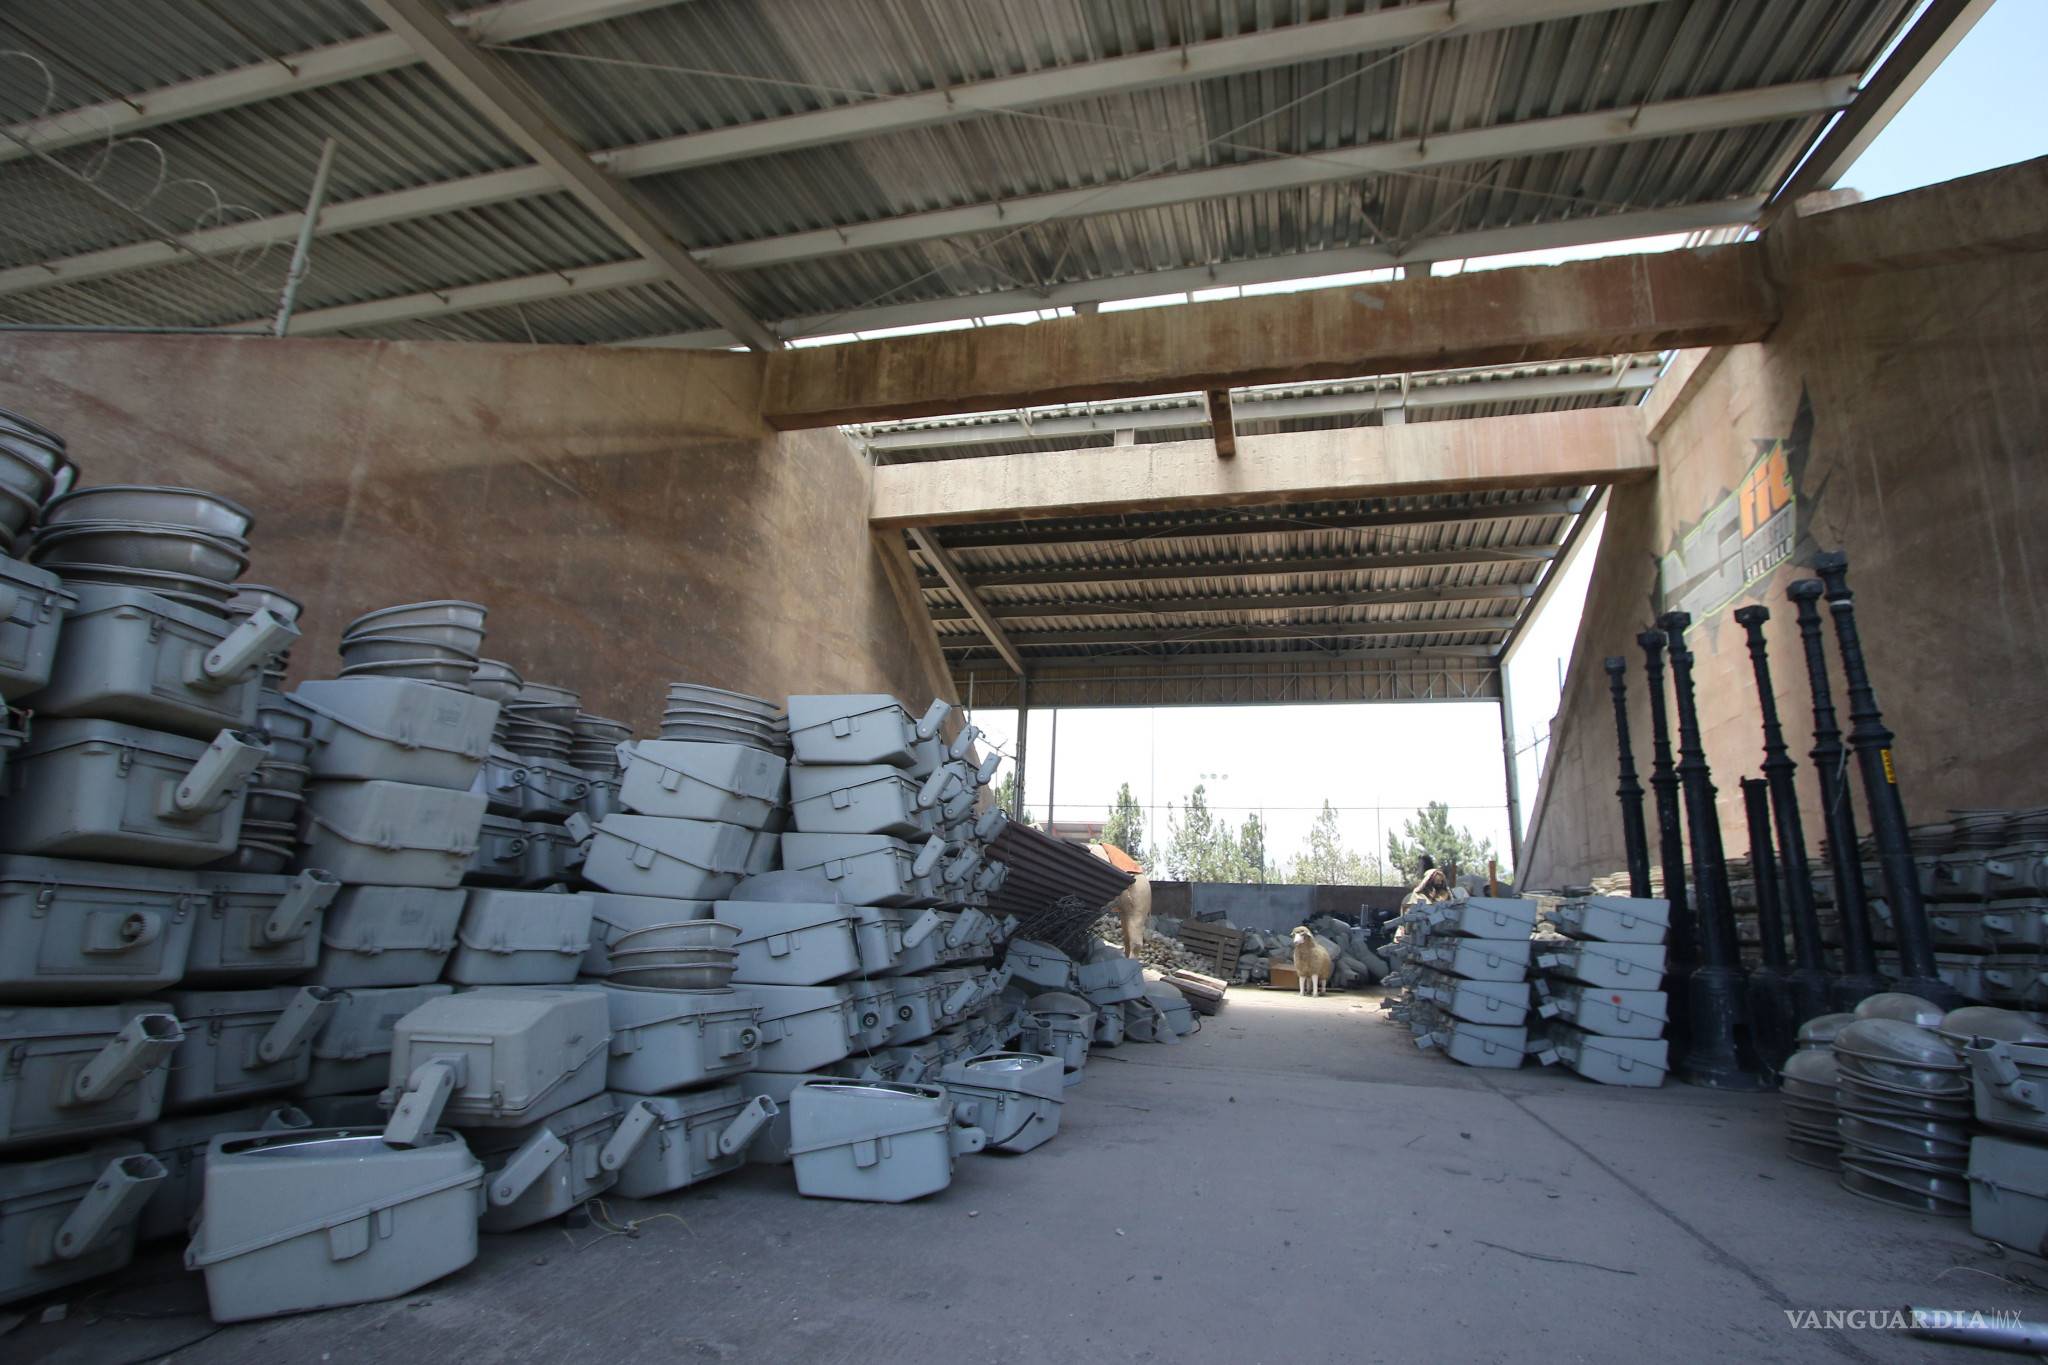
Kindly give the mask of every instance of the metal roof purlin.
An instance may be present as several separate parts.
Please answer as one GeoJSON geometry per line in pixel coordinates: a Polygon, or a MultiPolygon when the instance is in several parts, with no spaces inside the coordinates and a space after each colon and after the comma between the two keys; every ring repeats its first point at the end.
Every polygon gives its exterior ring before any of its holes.
{"type": "Polygon", "coordinates": [[[401,34],[444,81],[559,180],[564,187],[618,235],[748,346],[765,351],[781,349],[780,340],[750,313],[731,292],[675,240],[633,193],[593,165],[587,154],[562,133],[531,93],[521,86],[500,59],[474,46],[423,0],[363,0],[395,32],[401,34]]]}

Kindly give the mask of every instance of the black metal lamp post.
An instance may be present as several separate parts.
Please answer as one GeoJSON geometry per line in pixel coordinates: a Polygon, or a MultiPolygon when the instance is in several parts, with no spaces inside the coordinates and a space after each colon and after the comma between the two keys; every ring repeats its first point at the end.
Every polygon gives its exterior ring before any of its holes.
{"type": "Polygon", "coordinates": [[[1632,897],[1647,898],[1652,895],[1646,830],[1643,811],[1643,790],[1635,768],[1630,739],[1625,679],[1626,661],[1623,657],[1609,657],[1603,663],[1609,676],[1615,714],[1619,761],[1619,782],[1617,793],[1621,809],[1625,853],[1632,897]]]}
{"type": "Polygon", "coordinates": [[[1750,1035],[1765,1075],[1774,1077],[1794,1048],[1796,1024],[1787,976],[1787,958],[1779,892],[1778,865],[1772,843],[1769,786],[1763,778],[1745,778],[1740,780],[1750,841],[1750,864],[1756,900],[1761,963],[1748,972],[1746,998],[1750,1035]]]}
{"type": "Polygon", "coordinates": [[[1812,886],[1812,875],[1795,783],[1796,762],[1788,755],[1776,702],[1762,625],[1771,617],[1767,606],[1751,605],[1736,609],[1732,616],[1744,629],[1756,679],[1764,736],[1764,772],[1774,816],[1778,856],[1784,883],[1783,908],[1791,924],[1795,966],[1785,975],[1793,1007],[1793,1027],[1828,1011],[1829,976],[1812,886]]]}
{"type": "Polygon", "coordinates": [[[1809,754],[1816,768],[1835,903],[1843,951],[1843,972],[1833,982],[1833,1002],[1837,1009],[1847,1010],[1869,995],[1887,989],[1876,968],[1869,911],[1862,880],[1855,819],[1846,781],[1846,757],[1834,708],[1817,603],[1826,589],[1819,580],[1801,579],[1788,585],[1787,594],[1795,604],[1813,700],[1815,743],[1809,754]]]}
{"type": "Polygon", "coordinates": [[[1679,775],[1692,847],[1694,870],[1694,898],[1701,956],[1689,983],[1690,1044],[1681,1074],[1691,1083],[1723,1089],[1762,1089],[1753,1056],[1746,1055],[1748,1038],[1743,1021],[1743,975],[1739,962],[1713,787],[1704,754],[1694,698],[1691,654],[1684,646],[1684,632],[1691,620],[1687,612],[1670,612],[1657,621],[1668,637],[1679,738],[1679,775]]]}
{"type": "Polygon", "coordinates": [[[1697,958],[1689,900],[1677,776],[1673,764],[1663,680],[1663,654],[1667,641],[1663,631],[1652,629],[1638,633],[1637,642],[1643,651],[1651,724],[1651,783],[1657,824],[1663,892],[1669,906],[1667,966],[1663,984],[1671,1005],[1666,1033],[1672,1065],[1678,1066],[1689,1047],[1689,979],[1697,958]]]}
{"type": "Polygon", "coordinates": [[[1893,734],[1885,727],[1869,678],[1854,618],[1853,596],[1846,582],[1848,563],[1843,552],[1817,553],[1814,566],[1825,586],[1825,595],[1834,621],[1848,695],[1851,725],[1848,741],[1858,761],[1901,959],[1901,977],[1896,988],[1951,1008],[1962,1003],[1960,994],[1937,976],[1924,901],[1910,847],[1906,818],[1892,755],[1893,734]]]}

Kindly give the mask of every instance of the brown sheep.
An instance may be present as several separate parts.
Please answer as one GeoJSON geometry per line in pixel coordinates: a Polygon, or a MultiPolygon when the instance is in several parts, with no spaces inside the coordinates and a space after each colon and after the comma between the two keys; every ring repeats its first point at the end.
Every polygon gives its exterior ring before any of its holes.
{"type": "Polygon", "coordinates": [[[1312,931],[1305,926],[1297,926],[1292,932],[1294,964],[1298,980],[1298,994],[1322,996],[1335,967],[1331,955],[1317,940],[1312,931]]]}

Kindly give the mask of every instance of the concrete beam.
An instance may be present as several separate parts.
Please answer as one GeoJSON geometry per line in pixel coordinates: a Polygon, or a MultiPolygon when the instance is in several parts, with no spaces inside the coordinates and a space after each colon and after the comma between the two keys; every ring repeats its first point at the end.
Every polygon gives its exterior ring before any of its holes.
{"type": "Polygon", "coordinates": [[[1206,414],[1212,430],[1212,438],[1217,457],[1226,460],[1234,458],[1237,452],[1235,425],[1230,390],[1226,388],[1212,388],[1203,395],[1206,414]]]}
{"type": "Polygon", "coordinates": [[[886,466],[876,469],[869,519],[877,525],[941,525],[1063,516],[1080,517],[1144,511],[1610,483],[1648,477],[1656,463],[1635,408],[1603,408],[1384,427],[1240,437],[1237,458],[1219,462],[1209,441],[1015,455],[886,466]]]}
{"type": "Polygon", "coordinates": [[[770,358],[764,391],[764,420],[786,429],[1234,386],[1487,364],[1507,364],[1761,340],[1779,315],[1760,247],[1745,244],[1545,266],[1058,320],[1024,328],[938,333],[779,353],[770,358]]]}
{"type": "Polygon", "coordinates": [[[1789,289],[1811,282],[1962,263],[1993,256],[2048,253],[2048,156],[1807,217],[1787,216],[1763,238],[1773,279],[1789,289]]]}

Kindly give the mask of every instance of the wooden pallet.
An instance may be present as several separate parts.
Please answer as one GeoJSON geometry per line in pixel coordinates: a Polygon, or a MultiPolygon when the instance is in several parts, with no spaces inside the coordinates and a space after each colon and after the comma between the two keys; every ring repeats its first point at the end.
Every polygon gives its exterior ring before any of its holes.
{"type": "Polygon", "coordinates": [[[1176,970],[1164,974],[1164,981],[1178,989],[1194,1010],[1205,1015],[1215,1014],[1220,1008],[1228,988],[1227,983],[1221,979],[1183,970],[1176,970]]]}
{"type": "Polygon", "coordinates": [[[1227,980],[1234,978],[1242,946],[1242,931],[1232,926],[1192,920],[1182,922],[1178,936],[1182,944],[1192,952],[1209,958],[1216,966],[1218,975],[1227,980]]]}

